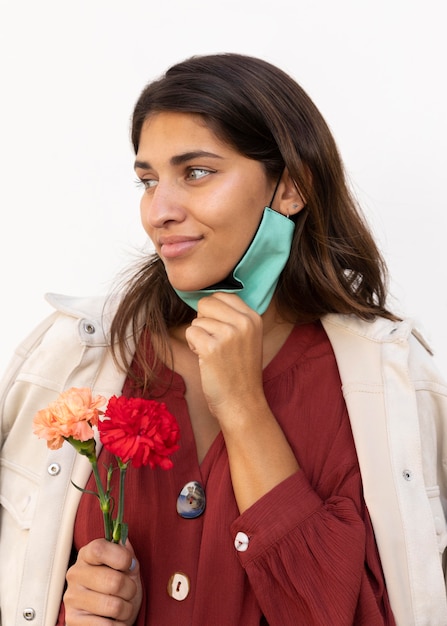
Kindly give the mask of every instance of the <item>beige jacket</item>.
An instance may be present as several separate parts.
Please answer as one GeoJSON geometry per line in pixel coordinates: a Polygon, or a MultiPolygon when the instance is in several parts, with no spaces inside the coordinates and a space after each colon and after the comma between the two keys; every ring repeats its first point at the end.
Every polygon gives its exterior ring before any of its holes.
{"type": "MultiPolygon", "coordinates": [[[[407,321],[396,323],[381,319],[371,323],[345,316],[329,315],[322,320],[337,359],[361,468],[366,500],[372,519],[392,606],[399,626],[447,626],[447,607],[442,555],[447,544],[446,514],[441,504],[447,502],[447,387],[440,378],[427,351],[407,321]]],[[[120,393],[124,378],[110,357],[107,335],[112,311],[103,311],[103,300],[80,299],[51,295],[47,297],[56,309],[18,348],[0,389],[0,625],[54,626],[59,608],[72,541],[73,522],[81,493],[69,483],[84,485],[90,473],[90,464],[67,444],[57,451],[48,451],[43,441],[32,434],[31,419],[64,389],[74,386],[90,386],[95,393],[108,397],[120,393]]]]}

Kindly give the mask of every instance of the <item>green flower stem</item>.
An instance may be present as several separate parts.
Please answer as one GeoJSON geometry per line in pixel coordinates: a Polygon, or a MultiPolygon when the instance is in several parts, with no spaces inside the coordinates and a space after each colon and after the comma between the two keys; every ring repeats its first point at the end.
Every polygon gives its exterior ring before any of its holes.
{"type": "Polygon", "coordinates": [[[100,505],[101,510],[103,514],[104,522],[104,528],[105,536],[106,540],[111,541],[112,539],[112,526],[110,516],[110,498],[108,494],[104,490],[101,479],[99,474],[96,456],[92,458],[89,455],[89,460],[92,466],[92,469],[98,490],[98,494],[100,505]]]}
{"type": "Polygon", "coordinates": [[[117,516],[113,524],[113,540],[116,544],[120,542],[122,537],[125,542],[125,538],[122,534],[123,525],[124,507],[125,480],[127,469],[129,463],[124,463],[117,457],[120,475],[119,486],[119,492],[118,507],[117,516]]]}

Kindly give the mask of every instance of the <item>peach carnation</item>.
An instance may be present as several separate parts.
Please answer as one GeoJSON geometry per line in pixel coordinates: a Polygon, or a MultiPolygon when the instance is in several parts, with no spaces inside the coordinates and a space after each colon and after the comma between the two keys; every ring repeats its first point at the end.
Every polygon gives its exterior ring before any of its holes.
{"type": "Polygon", "coordinates": [[[38,411],[33,420],[33,431],[38,437],[46,439],[48,448],[55,450],[60,448],[65,440],[70,437],[79,441],[88,441],[94,437],[93,426],[97,426],[101,406],[105,405],[106,399],[102,396],[93,397],[90,388],[70,388],[62,393],[55,401],[50,403],[47,408],[38,411]]]}

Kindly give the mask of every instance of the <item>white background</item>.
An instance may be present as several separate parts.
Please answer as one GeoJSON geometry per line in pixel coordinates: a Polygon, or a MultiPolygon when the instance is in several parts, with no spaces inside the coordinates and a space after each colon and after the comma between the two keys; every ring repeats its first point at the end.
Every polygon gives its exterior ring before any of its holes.
{"type": "Polygon", "coordinates": [[[0,370],[4,369],[16,344],[51,310],[42,297],[48,290],[81,296],[108,292],[118,271],[132,262],[134,250],[143,247],[146,240],[139,222],[139,195],[134,184],[133,157],[129,140],[129,117],[142,87],[174,63],[194,54],[230,51],[260,56],[282,67],[298,80],[321,110],[335,135],[353,186],[370,221],[389,266],[394,309],[419,319],[435,349],[439,366],[447,374],[446,162],[447,126],[445,0],[252,0],[193,2],[185,0],[79,0],[73,3],[62,0],[0,0],[0,162],[0,277],[1,301],[0,370]]]}

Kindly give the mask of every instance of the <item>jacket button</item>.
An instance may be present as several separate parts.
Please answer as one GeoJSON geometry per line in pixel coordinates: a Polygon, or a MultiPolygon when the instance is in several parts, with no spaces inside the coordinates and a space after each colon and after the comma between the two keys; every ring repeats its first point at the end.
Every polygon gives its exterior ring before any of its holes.
{"type": "Polygon", "coordinates": [[[88,334],[94,334],[96,330],[94,325],[92,323],[88,322],[87,322],[85,323],[84,324],[84,331],[88,334]]]}
{"type": "Polygon", "coordinates": [[[404,469],[402,473],[404,478],[406,481],[410,481],[413,479],[413,475],[411,470],[407,469],[404,469]]]}
{"type": "Polygon", "coordinates": [[[238,532],[235,538],[234,545],[237,551],[239,551],[243,552],[247,550],[249,545],[249,538],[246,534],[242,532],[238,532]]]}
{"type": "Polygon", "coordinates": [[[23,615],[24,619],[28,621],[31,621],[35,619],[36,613],[34,609],[29,607],[25,609],[24,608],[23,615]]]}
{"type": "Polygon", "coordinates": [[[55,476],[59,474],[61,470],[61,468],[59,464],[57,463],[52,463],[48,466],[47,470],[48,472],[51,476],[55,476]]]}

